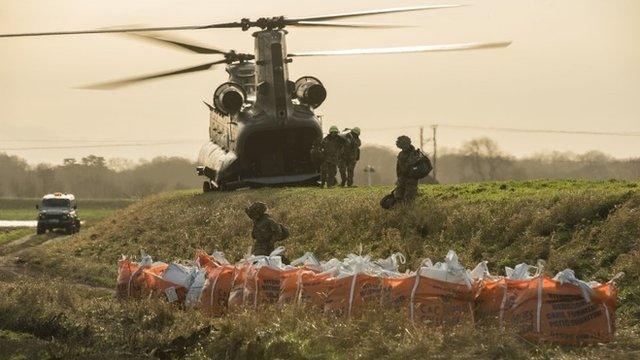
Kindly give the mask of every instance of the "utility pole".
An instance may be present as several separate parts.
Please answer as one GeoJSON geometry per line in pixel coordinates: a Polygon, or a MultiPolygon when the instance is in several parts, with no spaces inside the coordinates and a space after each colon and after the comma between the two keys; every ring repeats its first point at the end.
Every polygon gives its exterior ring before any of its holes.
{"type": "Polygon", "coordinates": [[[437,142],[436,138],[437,132],[437,128],[438,124],[431,126],[433,131],[433,176],[434,180],[437,180],[437,142]]]}
{"type": "Polygon", "coordinates": [[[420,150],[423,150],[424,146],[424,131],[423,126],[420,126],[419,130],[420,136],[420,150]]]}
{"type": "Polygon", "coordinates": [[[368,165],[364,167],[364,173],[365,171],[368,175],[368,185],[369,187],[372,186],[372,173],[376,171],[372,165],[368,165]]]}

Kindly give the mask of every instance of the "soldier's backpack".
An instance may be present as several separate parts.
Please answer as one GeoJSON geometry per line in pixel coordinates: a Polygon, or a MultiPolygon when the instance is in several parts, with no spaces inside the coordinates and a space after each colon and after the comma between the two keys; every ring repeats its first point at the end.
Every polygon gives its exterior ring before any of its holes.
{"type": "Polygon", "coordinates": [[[410,169],[410,176],[414,179],[421,179],[425,177],[430,173],[433,168],[431,162],[427,156],[420,149],[416,149],[414,155],[413,164],[410,169]]]}

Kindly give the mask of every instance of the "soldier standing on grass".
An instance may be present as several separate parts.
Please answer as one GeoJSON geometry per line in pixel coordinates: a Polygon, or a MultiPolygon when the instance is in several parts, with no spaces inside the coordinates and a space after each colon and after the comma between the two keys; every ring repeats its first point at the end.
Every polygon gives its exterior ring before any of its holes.
{"type": "Polygon", "coordinates": [[[268,256],[275,248],[275,243],[289,237],[289,230],[281,224],[272,219],[270,215],[266,213],[267,209],[267,205],[262,202],[255,202],[245,209],[245,212],[252,221],[253,222],[252,237],[254,239],[253,252],[254,255],[263,255],[268,256]]]}
{"type": "Polygon", "coordinates": [[[343,136],[344,140],[343,146],[341,147],[339,163],[339,169],[341,180],[341,186],[352,186],[355,166],[360,157],[360,150],[361,142],[359,138],[360,132],[359,127],[355,127],[343,136]]]}
{"type": "Polygon", "coordinates": [[[329,133],[321,142],[322,159],[323,159],[321,171],[321,187],[326,183],[328,188],[335,186],[337,181],[336,178],[337,168],[339,159],[339,155],[342,146],[343,140],[340,136],[337,126],[331,126],[329,133]]]}
{"type": "Polygon", "coordinates": [[[417,179],[411,175],[411,169],[416,161],[416,148],[411,143],[411,139],[407,136],[403,135],[397,138],[396,145],[401,150],[397,158],[397,164],[396,168],[397,178],[396,188],[394,192],[394,196],[397,202],[410,202],[414,200],[417,195],[418,189],[418,179],[417,179]]]}

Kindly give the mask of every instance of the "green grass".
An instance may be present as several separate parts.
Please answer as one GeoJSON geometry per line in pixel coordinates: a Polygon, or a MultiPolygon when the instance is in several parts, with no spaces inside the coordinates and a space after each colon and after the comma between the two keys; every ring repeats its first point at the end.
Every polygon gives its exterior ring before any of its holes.
{"type": "Polygon", "coordinates": [[[34,233],[34,229],[22,228],[13,228],[1,229],[0,227],[0,246],[23,237],[34,233]]]}
{"type": "MultiPolygon", "coordinates": [[[[125,199],[98,199],[94,200],[78,200],[78,213],[81,219],[90,222],[95,222],[111,214],[117,209],[123,208],[133,203],[133,200],[125,199]]],[[[0,220],[33,220],[37,219],[38,210],[34,207],[39,204],[41,199],[10,199],[4,198],[0,200],[0,220]]]]}
{"type": "Polygon", "coordinates": [[[0,283],[0,292],[10,295],[0,299],[1,329],[38,336],[63,354],[83,357],[93,353],[116,356],[149,354],[153,349],[191,358],[260,358],[285,353],[291,358],[494,358],[608,358],[640,355],[640,188],[637,182],[529,181],[422,187],[422,194],[415,205],[384,212],[377,203],[390,187],[343,189],[273,189],[201,194],[196,191],[173,192],[146,198],[118,211],[80,234],[35,248],[21,255],[31,268],[47,274],[49,280],[0,283]],[[181,311],[153,301],[138,302],[118,301],[106,295],[71,285],[67,281],[115,287],[116,261],[123,254],[137,254],[143,249],[158,260],[190,259],[197,248],[224,250],[228,257],[237,261],[250,245],[250,222],[242,210],[251,200],[268,202],[271,214],[290,228],[292,236],[284,242],[289,259],[311,250],[320,258],[341,257],[360,248],[378,258],[399,250],[407,256],[407,268],[415,268],[425,256],[440,261],[449,249],[455,249],[468,268],[485,259],[493,272],[503,274],[503,266],[545,259],[549,275],[565,268],[573,268],[581,279],[606,281],[619,271],[627,273],[620,283],[617,341],[602,347],[565,348],[548,345],[534,345],[491,327],[443,329],[414,328],[391,310],[351,321],[324,316],[313,311],[290,308],[232,314],[220,319],[208,319],[196,311],[181,311]],[[54,334],[37,335],[39,324],[54,324],[54,334]],[[197,331],[210,324],[216,329],[204,337],[197,331]],[[180,350],[180,342],[188,343],[187,350],[180,350]]]}

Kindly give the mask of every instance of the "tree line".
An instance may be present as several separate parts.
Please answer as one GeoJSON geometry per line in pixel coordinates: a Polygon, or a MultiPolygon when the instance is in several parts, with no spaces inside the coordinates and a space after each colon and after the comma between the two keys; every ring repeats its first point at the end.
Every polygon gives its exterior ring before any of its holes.
{"type": "MultiPolygon", "coordinates": [[[[195,174],[195,163],[187,159],[176,157],[158,157],[148,161],[134,161],[120,158],[108,159],[94,155],[90,155],[77,159],[63,159],[60,165],[39,164],[30,166],[23,158],[0,153],[0,197],[39,197],[44,194],[57,191],[70,192],[82,198],[137,198],[164,191],[201,187],[203,179],[195,174]]],[[[640,158],[616,159],[597,151],[577,154],[554,152],[522,158],[517,158],[503,152],[495,141],[488,138],[477,138],[467,142],[458,149],[440,151],[436,163],[437,181],[441,183],[456,183],[501,180],[561,179],[566,178],[593,180],[617,179],[626,180],[640,180],[640,158]]],[[[355,184],[362,186],[368,183],[367,174],[364,170],[368,164],[375,170],[371,174],[372,185],[390,185],[396,181],[395,166],[397,151],[388,147],[376,146],[362,146],[361,158],[356,167],[355,184]]]]}
{"type": "MultiPolygon", "coordinates": [[[[592,151],[582,154],[555,152],[540,154],[523,158],[517,158],[503,152],[495,141],[489,138],[477,138],[464,143],[459,149],[440,150],[436,161],[437,181],[441,183],[455,183],[508,180],[562,179],[605,180],[609,179],[630,180],[640,180],[640,158],[617,159],[598,151],[592,151]]],[[[393,184],[395,180],[395,166],[397,151],[381,146],[367,146],[362,149],[361,158],[356,169],[355,183],[362,185],[367,184],[367,174],[364,170],[367,165],[373,165],[372,184],[393,184]]],[[[433,161],[432,154],[428,154],[433,161]]]]}
{"type": "Polygon", "coordinates": [[[187,159],[175,157],[157,157],[150,161],[142,161],[135,164],[129,160],[119,159],[107,159],[93,155],[89,155],[78,160],[74,159],[64,159],[62,165],[37,164],[31,167],[25,160],[18,157],[0,153],[0,197],[39,197],[47,193],[58,191],[72,193],[81,198],[137,198],[164,191],[199,187],[202,180],[195,175],[195,164],[187,159]]]}

